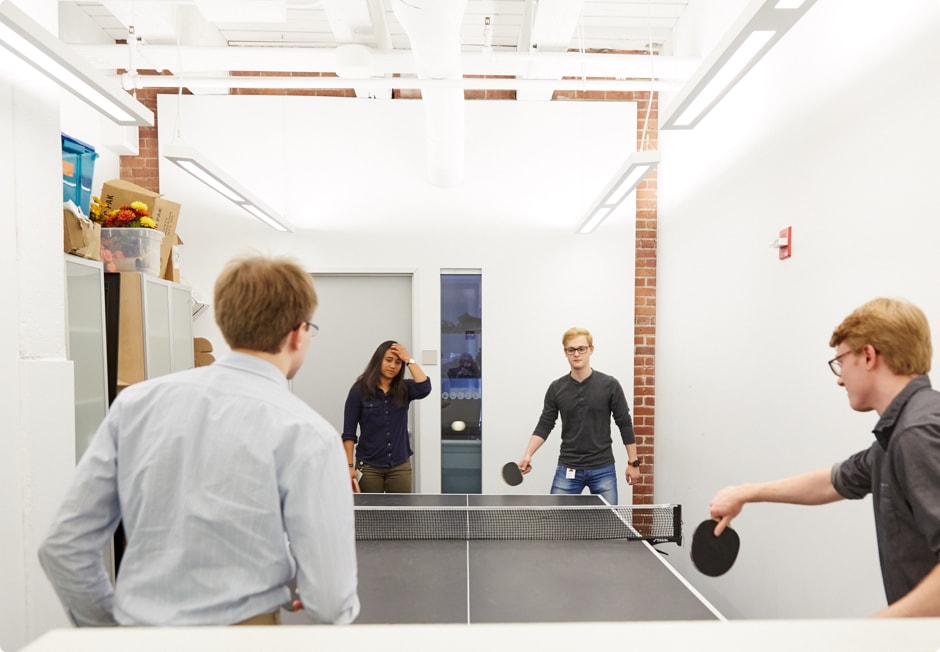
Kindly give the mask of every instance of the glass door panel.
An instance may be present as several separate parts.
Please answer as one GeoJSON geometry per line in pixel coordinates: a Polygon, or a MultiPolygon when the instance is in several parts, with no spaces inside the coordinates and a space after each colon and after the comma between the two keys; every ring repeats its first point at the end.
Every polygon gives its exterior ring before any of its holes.
{"type": "Polygon", "coordinates": [[[442,493],[482,493],[482,302],[481,293],[482,275],[478,273],[441,273],[441,473],[442,493]]]}

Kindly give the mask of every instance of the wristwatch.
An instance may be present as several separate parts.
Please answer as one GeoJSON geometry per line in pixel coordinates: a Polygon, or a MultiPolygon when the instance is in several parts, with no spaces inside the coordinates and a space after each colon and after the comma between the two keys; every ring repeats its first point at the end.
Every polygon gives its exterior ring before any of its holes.
{"type": "Polygon", "coordinates": [[[630,461],[627,463],[631,466],[636,467],[634,468],[639,468],[641,464],[639,459],[635,459],[637,460],[630,461]]]}
{"type": "Polygon", "coordinates": [[[411,365],[416,364],[416,362],[414,358],[410,358],[406,363],[406,366],[410,366],[411,365]]]}

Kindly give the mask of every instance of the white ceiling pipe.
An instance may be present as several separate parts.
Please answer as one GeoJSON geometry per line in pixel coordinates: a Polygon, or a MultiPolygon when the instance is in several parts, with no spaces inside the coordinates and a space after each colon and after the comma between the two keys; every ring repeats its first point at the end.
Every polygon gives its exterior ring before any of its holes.
{"type": "Polygon", "coordinates": [[[245,88],[252,89],[308,90],[323,89],[408,89],[421,90],[435,88],[444,88],[468,90],[510,90],[527,89],[569,91],[618,91],[622,92],[665,91],[674,91],[681,87],[681,82],[669,80],[664,81],[599,79],[562,79],[472,78],[433,80],[410,77],[355,79],[344,79],[336,77],[232,76],[217,77],[144,75],[139,78],[142,88],[164,88],[193,87],[203,89],[245,88]]]}
{"type": "MultiPolygon", "coordinates": [[[[395,15],[409,36],[418,78],[439,80],[463,78],[460,33],[466,0],[452,0],[445,2],[437,0],[392,0],[391,5],[395,15]]],[[[459,184],[463,180],[464,157],[464,97],[462,89],[437,86],[425,86],[421,91],[426,118],[427,140],[427,167],[429,180],[435,185],[447,187],[459,184]]]]}
{"type": "Polygon", "coordinates": [[[464,177],[465,123],[463,90],[437,87],[421,89],[423,107],[425,112],[427,136],[426,146],[428,180],[435,185],[444,188],[460,185],[464,177]]]}
{"type": "MultiPolygon", "coordinates": [[[[649,78],[651,72],[656,78],[687,80],[701,63],[700,59],[665,56],[566,52],[522,52],[497,50],[487,54],[480,51],[465,51],[460,54],[463,75],[525,76],[529,69],[537,64],[552,70],[556,76],[581,77],[649,78]]],[[[207,47],[140,44],[137,51],[139,68],[175,71],[181,66],[184,74],[230,70],[257,72],[271,71],[288,72],[337,72],[338,48],[266,47],[207,47]]],[[[380,50],[364,46],[367,51],[372,76],[391,74],[416,75],[415,55],[409,50],[380,50]]],[[[93,66],[104,69],[123,69],[128,67],[127,45],[71,45],[74,49],[93,66]]]]}
{"type": "Polygon", "coordinates": [[[460,75],[462,67],[460,37],[461,25],[467,0],[391,0],[391,6],[395,15],[407,33],[411,44],[419,76],[435,79],[441,79],[460,75]]]}
{"type": "MultiPolygon", "coordinates": [[[[534,10],[531,25],[530,42],[528,46],[529,51],[565,53],[568,48],[580,20],[583,0],[540,0],[534,10]]],[[[551,78],[560,76],[553,68],[546,63],[546,59],[533,57],[529,67],[523,77],[530,78],[551,78]]],[[[517,94],[517,99],[525,101],[546,101],[551,99],[551,90],[522,89],[517,94]]],[[[580,70],[576,74],[583,74],[580,70]]]]}

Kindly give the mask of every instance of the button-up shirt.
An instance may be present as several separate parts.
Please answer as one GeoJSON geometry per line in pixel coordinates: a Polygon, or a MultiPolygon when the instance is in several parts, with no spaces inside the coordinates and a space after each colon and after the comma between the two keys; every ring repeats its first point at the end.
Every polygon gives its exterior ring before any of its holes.
{"type": "Polygon", "coordinates": [[[868,448],[833,466],[831,480],[837,492],[846,499],[858,499],[872,493],[880,561],[887,600],[891,604],[905,595],[940,562],[940,392],[932,390],[929,378],[923,374],[911,380],[892,402],[879,420],[874,430],[876,441],[868,448]]]}
{"type": "Polygon", "coordinates": [[[225,625],[277,610],[292,599],[287,583],[295,577],[306,612],[317,622],[349,623],[359,612],[353,505],[344,453],[335,428],[289,391],[285,375],[271,363],[249,355],[232,353],[214,364],[132,385],[121,392],[76,469],[71,488],[40,551],[41,563],[75,625],[225,625]],[[115,588],[108,580],[102,554],[121,518],[128,538],[115,588]]]}
{"type": "Polygon", "coordinates": [[[408,431],[408,410],[411,402],[428,396],[432,390],[430,378],[418,383],[411,379],[403,379],[408,393],[405,405],[398,404],[394,397],[377,388],[373,399],[365,399],[362,395],[357,382],[349,391],[345,405],[342,439],[356,442],[356,460],[372,466],[386,468],[401,465],[413,454],[408,431]]]}

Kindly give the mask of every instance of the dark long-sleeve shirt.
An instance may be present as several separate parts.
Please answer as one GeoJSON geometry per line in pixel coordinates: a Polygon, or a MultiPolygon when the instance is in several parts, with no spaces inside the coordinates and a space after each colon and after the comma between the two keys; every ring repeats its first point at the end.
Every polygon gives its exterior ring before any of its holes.
{"type": "Polygon", "coordinates": [[[553,381],[546,392],[543,410],[533,434],[546,439],[555,426],[559,413],[562,420],[561,445],[558,463],[571,468],[582,469],[600,468],[614,463],[610,423],[612,417],[619,429],[624,445],[636,443],[627,400],[619,382],[612,376],[593,370],[590,376],[581,382],[574,380],[569,373],[553,381]]]}
{"type": "Polygon", "coordinates": [[[407,427],[408,423],[408,410],[411,402],[428,396],[431,391],[430,378],[418,383],[411,379],[404,379],[408,397],[405,405],[399,405],[392,396],[377,388],[373,399],[365,401],[356,383],[350,390],[345,405],[342,439],[356,442],[356,459],[371,466],[388,468],[402,464],[412,455],[407,427]],[[357,425],[360,434],[357,438],[357,425]]]}

